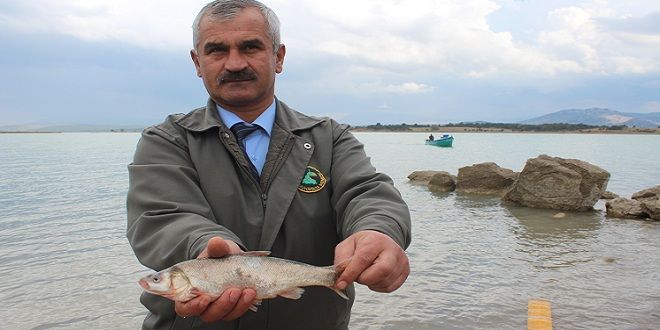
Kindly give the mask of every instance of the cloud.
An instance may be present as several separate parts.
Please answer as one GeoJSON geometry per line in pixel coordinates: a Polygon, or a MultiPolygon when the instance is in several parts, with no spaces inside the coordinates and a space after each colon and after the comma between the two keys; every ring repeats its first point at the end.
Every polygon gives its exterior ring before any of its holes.
{"type": "Polygon", "coordinates": [[[70,1],[42,0],[37,2],[26,1],[12,2],[6,8],[0,7],[0,24],[21,32],[38,33],[58,33],[76,37],[84,41],[99,42],[123,42],[147,48],[154,48],[160,50],[170,50],[190,47],[192,21],[197,12],[203,5],[205,1],[162,1],[146,0],[142,1],[120,0],[98,0],[94,1],[74,0],[70,1]]]}
{"type": "MultiPolygon", "coordinates": [[[[316,115],[329,114],[352,123],[372,123],[376,112],[380,122],[422,122],[488,120],[520,120],[565,108],[601,106],[623,111],[652,111],[657,108],[658,82],[660,78],[660,3],[656,0],[618,1],[590,0],[579,1],[439,0],[266,0],[282,21],[282,36],[287,49],[284,73],[278,77],[277,95],[295,108],[316,115]]],[[[187,54],[191,46],[191,22],[206,1],[150,0],[135,1],[125,0],[50,0],[30,1],[8,0],[0,2],[0,69],[6,79],[0,81],[0,112],[4,121],[62,117],[68,112],[77,120],[91,121],[96,117],[80,104],[101,104],[95,108],[104,120],[140,117],[142,122],[157,122],[166,113],[183,112],[204,102],[206,95],[187,54]],[[36,95],[50,103],[46,110],[37,102],[24,102],[36,95]]]]}
{"type": "Polygon", "coordinates": [[[409,82],[398,84],[385,84],[379,82],[375,83],[365,83],[359,84],[354,87],[355,92],[362,93],[383,93],[406,94],[414,94],[427,93],[432,91],[436,88],[421,83],[409,82]]]}
{"type": "Polygon", "coordinates": [[[598,16],[598,13],[611,13],[603,8],[592,9],[572,6],[554,10],[549,13],[548,18],[552,28],[539,34],[539,45],[548,53],[554,54],[558,58],[572,61],[577,65],[576,72],[603,74],[637,74],[658,73],[660,69],[658,65],[660,58],[660,32],[654,32],[647,29],[642,33],[637,32],[616,30],[616,24],[610,24],[614,21],[619,22],[626,19],[616,19],[598,16]],[[610,22],[609,27],[602,22],[610,22]]]}
{"type": "MultiPolygon", "coordinates": [[[[308,56],[331,56],[349,60],[357,65],[397,73],[415,74],[429,71],[478,78],[502,74],[549,77],[564,73],[595,74],[644,74],[660,72],[660,4],[642,3],[650,11],[641,16],[633,16],[605,1],[586,1],[582,4],[551,9],[545,17],[537,17],[546,24],[529,30],[533,38],[526,40],[516,39],[512,31],[494,31],[489,22],[489,16],[504,10],[500,2],[491,0],[438,1],[430,0],[366,0],[304,1],[274,0],[267,3],[280,15],[283,26],[283,38],[292,52],[301,52],[308,56]]],[[[206,1],[105,0],[89,1],[77,0],[71,1],[43,0],[38,2],[11,2],[0,9],[0,24],[23,31],[60,33],[95,42],[118,41],[153,49],[179,51],[190,48],[191,20],[206,1]]],[[[529,2],[517,4],[522,8],[529,2]]],[[[516,15],[525,15],[522,9],[516,15]]]]}
{"type": "Polygon", "coordinates": [[[581,6],[568,6],[548,9],[547,14],[538,18],[542,23],[527,32],[533,37],[526,40],[516,39],[511,31],[494,31],[489,22],[489,16],[503,9],[497,2],[488,0],[434,1],[394,0],[349,2],[344,0],[320,3],[303,3],[301,10],[308,13],[305,18],[287,22],[294,25],[296,31],[304,31],[292,39],[297,49],[313,55],[319,53],[349,60],[367,67],[376,67],[392,73],[418,74],[429,71],[479,79],[499,75],[513,75],[526,78],[553,77],[563,74],[605,75],[616,74],[639,74],[658,73],[660,58],[660,34],[656,33],[654,14],[643,17],[629,17],[613,8],[605,1],[587,1],[581,6]],[[634,21],[639,28],[622,31],[602,28],[604,20],[634,21]]]}

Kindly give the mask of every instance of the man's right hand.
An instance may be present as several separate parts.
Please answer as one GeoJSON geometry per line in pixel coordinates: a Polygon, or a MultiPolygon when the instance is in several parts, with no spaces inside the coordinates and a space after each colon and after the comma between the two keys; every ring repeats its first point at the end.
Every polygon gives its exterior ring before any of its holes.
{"type": "MultiPolygon", "coordinates": [[[[221,320],[226,321],[231,321],[236,319],[243,315],[255,301],[256,293],[255,289],[245,289],[231,288],[224,291],[221,296],[213,301],[210,296],[202,295],[184,303],[180,302],[175,302],[175,312],[182,317],[198,316],[205,322],[209,323],[221,320]]],[[[206,248],[199,254],[198,258],[217,257],[222,257],[228,254],[237,254],[243,252],[235,242],[218,237],[214,237],[209,240],[206,248]]]]}

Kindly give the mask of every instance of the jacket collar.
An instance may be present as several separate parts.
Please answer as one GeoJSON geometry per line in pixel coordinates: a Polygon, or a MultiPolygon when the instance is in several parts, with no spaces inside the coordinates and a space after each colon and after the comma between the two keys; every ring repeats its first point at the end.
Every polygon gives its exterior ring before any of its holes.
{"type": "Polygon", "coordinates": [[[221,120],[214,102],[209,97],[206,107],[196,109],[183,116],[176,121],[177,124],[186,129],[191,131],[200,132],[216,127],[223,127],[224,125],[221,120]]]}
{"type": "MultiPolygon", "coordinates": [[[[175,123],[188,130],[198,132],[206,131],[212,128],[220,128],[225,126],[219,116],[215,102],[209,98],[206,107],[196,109],[178,119],[175,123]]],[[[276,98],[276,113],[275,124],[286,130],[293,132],[301,130],[305,130],[317,125],[323,121],[323,119],[305,115],[290,108],[283,102],[276,98]]]]}
{"type": "Polygon", "coordinates": [[[276,116],[275,123],[285,130],[292,132],[309,129],[324,121],[323,119],[306,115],[294,110],[283,102],[276,98],[276,102],[277,106],[276,111],[276,116]]]}

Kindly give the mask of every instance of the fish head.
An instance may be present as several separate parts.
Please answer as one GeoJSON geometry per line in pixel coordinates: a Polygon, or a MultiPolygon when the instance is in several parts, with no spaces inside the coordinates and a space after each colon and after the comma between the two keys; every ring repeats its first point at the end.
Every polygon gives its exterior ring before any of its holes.
{"type": "Polygon", "coordinates": [[[139,281],[140,286],[148,292],[155,294],[162,295],[171,291],[171,285],[170,272],[166,270],[166,271],[157,272],[144,277],[141,279],[139,281]]]}
{"type": "Polygon", "coordinates": [[[176,269],[171,268],[148,275],[139,280],[140,286],[147,292],[165,297],[171,300],[184,302],[196,297],[192,293],[192,286],[188,278],[185,273],[176,269]]]}

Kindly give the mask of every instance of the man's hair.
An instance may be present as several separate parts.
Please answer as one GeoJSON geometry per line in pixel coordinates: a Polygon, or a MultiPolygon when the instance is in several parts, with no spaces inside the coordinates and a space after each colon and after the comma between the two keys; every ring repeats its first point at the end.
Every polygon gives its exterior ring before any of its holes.
{"type": "Polygon", "coordinates": [[[200,10],[193,23],[193,42],[194,50],[197,51],[199,40],[199,30],[201,22],[205,17],[212,20],[223,21],[227,21],[234,18],[244,9],[252,7],[259,9],[266,22],[266,31],[272,42],[274,53],[277,53],[281,43],[280,36],[280,23],[275,13],[268,7],[259,1],[253,0],[216,0],[209,3],[200,10]]]}

